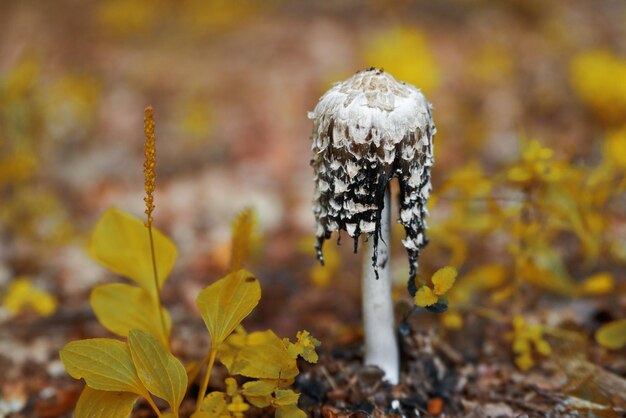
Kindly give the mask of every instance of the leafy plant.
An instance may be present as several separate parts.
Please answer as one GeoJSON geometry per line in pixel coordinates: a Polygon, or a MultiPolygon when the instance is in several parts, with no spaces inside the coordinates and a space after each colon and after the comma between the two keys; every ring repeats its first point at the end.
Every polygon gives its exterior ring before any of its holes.
{"type": "Polygon", "coordinates": [[[84,379],[86,385],[76,406],[75,417],[117,418],[129,415],[138,399],[143,397],[158,416],[180,417],[180,407],[190,385],[205,368],[193,417],[200,418],[232,416],[239,417],[253,405],[260,408],[274,407],[277,417],[306,417],[305,413],[296,406],[299,395],[289,388],[298,373],[296,360],[299,356],[309,362],[318,362],[315,348],[320,344],[304,330],[298,333],[296,342],[281,339],[270,330],[247,334],[240,324],[257,305],[261,297],[261,288],[258,280],[251,272],[241,269],[251,251],[255,224],[253,211],[247,208],[238,217],[233,227],[233,241],[231,255],[232,272],[202,290],[195,301],[211,336],[207,355],[200,361],[186,367],[172,353],[169,344],[173,322],[160,300],[160,290],[172,270],[177,254],[176,246],[162,233],[151,226],[153,221],[156,155],[152,109],[146,111],[146,162],[144,166],[146,179],[146,222],[116,209],[109,209],[97,224],[88,247],[89,255],[113,272],[124,276],[137,284],[115,283],[98,286],[92,292],[90,301],[97,318],[103,326],[126,341],[107,338],[97,338],[70,342],[59,353],[68,374],[77,379],[84,379]],[[231,376],[226,379],[227,391],[206,394],[212,370],[217,360],[225,365],[231,376]],[[167,401],[170,411],[164,414],[157,406],[154,397],[167,401]],[[234,378],[235,374],[248,379],[240,389],[234,378]]]}

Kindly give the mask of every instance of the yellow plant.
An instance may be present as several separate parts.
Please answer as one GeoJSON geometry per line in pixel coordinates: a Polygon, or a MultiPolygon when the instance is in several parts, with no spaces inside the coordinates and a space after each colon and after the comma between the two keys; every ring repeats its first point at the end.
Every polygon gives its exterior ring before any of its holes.
{"type": "Polygon", "coordinates": [[[626,58],[617,55],[610,50],[602,49],[583,51],[573,57],[570,64],[570,80],[574,90],[585,104],[601,119],[613,123],[622,123],[626,114],[626,84],[615,80],[626,80],[626,58]]]}
{"type": "Polygon", "coordinates": [[[169,314],[160,301],[160,290],[171,271],[177,255],[176,247],[165,235],[153,228],[156,154],[152,108],[146,110],[145,221],[115,209],[108,210],[96,226],[88,247],[91,256],[112,271],[128,278],[137,284],[115,283],[96,287],[91,294],[91,305],[100,323],[111,332],[125,338],[127,342],[106,338],[99,338],[70,342],[59,353],[67,372],[73,377],[85,380],[86,385],[76,406],[75,417],[119,418],[129,415],[139,397],[146,400],[158,417],[179,417],[179,409],[190,384],[206,365],[194,417],[239,417],[253,405],[261,408],[271,406],[275,409],[277,417],[306,417],[305,413],[297,407],[298,394],[289,389],[298,373],[296,358],[300,356],[310,362],[317,362],[315,347],[320,344],[305,331],[298,333],[296,342],[282,340],[270,330],[240,338],[244,332],[241,323],[259,302],[261,295],[260,283],[250,272],[238,268],[246,263],[254,233],[254,218],[251,210],[242,211],[233,227],[232,272],[201,291],[197,298],[197,305],[211,336],[211,343],[204,359],[189,366],[188,371],[170,351],[169,342],[172,324],[169,314]],[[232,377],[227,379],[227,394],[213,392],[206,396],[211,372],[216,360],[220,360],[232,374],[260,380],[247,382],[240,391],[232,377]],[[164,413],[155,404],[154,397],[166,400],[170,412],[164,413]],[[271,391],[261,391],[257,382],[273,386],[271,391]]]}
{"type": "Polygon", "coordinates": [[[32,285],[31,281],[25,277],[19,277],[12,282],[3,298],[2,305],[11,315],[15,316],[28,309],[30,309],[39,315],[44,316],[50,316],[56,311],[58,303],[54,296],[43,290],[32,285]]]}
{"type": "MultiPolygon", "coordinates": [[[[450,171],[434,195],[431,211],[442,215],[431,224],[430,234],[434,249],[450,259],[447,263],[461,269],[492,242],[499,242],[504,251],[497,252],[497,259],[483,261],[483,266],[469,265],[470,269],[446,295],[451,307],[440,319],[446,328],[457,329],[463,327],[466,311],[498,322],[514,324],[513,342],[516,362],[521,369],[529,369],[537,358],[535,353],[546,354],[550,348],[541,336],[542,327],[525,324],[524,313],[532,303],[531,292],[548,292],[567,298],[596,297],[616,291],[616,279],[612,274],[594,267],[597,261],[620,260],[621,237],[613,231],[606,212],[626,185],[623,166],[621,162],[622,130],[609,132],[604,143],[602,159],[594,166],[579,165],[562,158],[557,151],[536,140],[520,139],[520,153],[518,158],[501,167],[493,168],[491,174],[473,162],[450,171]],[[570,264],[558,245],[565,240],[569,241],[584,264],[586,271],[596,271],[592,274],[573,274],[568,268],[570,264]],[[476,297],[483,293],[489,302],[500,306],[498,310],[488,308],[476,297]]],[[[433,287],[424,285],[418,289],[415,302],[421,306],[437,306],[440,300],[433,287]]],[[[608,333],[598,336],[614,335],[611,327],[608,333]]]]}
{"type": "Polygon", "coordinates": [[[525,371],[531,368],[534,364],[533,352],[545,356],[549,356],[552,352],[551,346],[542,336],[542,330],[540,325],[536,324],[528,324],[522,316],[518,315],[512,319],[513,332],[508,337],[512,339],[513,351],[515,355],[515,363],[520,370],[525,371]]]}
{"type": "Polygon", "coordinates": [[[595,334],[595,338],[598,343],[603,346],[610,349],[619,349],[626,346],[626,319],[622,319],[607,323],[598,329],[595,334]]]}
{"type": "Polygon", "coordinates": [[[444,312],[447,308],[447,300],[442,297],[451,289],[455,282],[457,274],[457,269],[451,266],[447,266],[440,269],[434,273],[431,279],[433,286],[433,288],[426,284],[421,284],[414,297],[414,301],[417,306],[426,308],[436,312],[444,312]]]}

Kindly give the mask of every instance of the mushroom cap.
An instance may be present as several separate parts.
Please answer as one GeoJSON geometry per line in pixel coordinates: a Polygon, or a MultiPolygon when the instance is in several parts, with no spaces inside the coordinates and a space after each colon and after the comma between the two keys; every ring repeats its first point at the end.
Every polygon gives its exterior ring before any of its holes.
{"type": "Polygon", "coordinates": [[[431,106],[419,89],[409,84],[397,81],[392,75],[380,69],[371,68],[360,72],[343,82],[335,83],[320,99],[314,110],[308,114],[309,119],[315,120],[318,130],[317,135],[314,134],[314,139],[322,140],[316,144],[318,151],[322,151],[329,144],[322,142],[329,137],[318,131],[329,125],[331,119],[336,125],[348,127],[342,133],[336,128],[333,137],[336,147],[340,141],[353,141],[357,143],[373,142],[377,147],[381,144],[396,144],[402,141],[408,133],[432,124],[431,106]],[[370,133],[374,134],[368,139],[370,133]]]}
{"type": "Polygon", "coordinates": [[[334,231],[345,230],[355,241],[355,252],[360,234],[373,235],[376,247],[380,228],[380,216],[388,183],[394,176],[400,180],[400,222],[404,225],[407,236],[403,243],[409,254],[411,277],[415,277],[419,252],[426,243],[425,231],[426,203],[430,190],[430,169],[433,163],[433,137],[436,131],[432,118],[432,107],[420,90],[395,78],[381,69],[371,68],[360,72],[346,80],[335,85],[321,97],[314,110],[307,115],[314,121],[312,140],[312,161],[315,183],[314,213],[317,221],[318,257],[323,263],[321,247],[334,231]]]}

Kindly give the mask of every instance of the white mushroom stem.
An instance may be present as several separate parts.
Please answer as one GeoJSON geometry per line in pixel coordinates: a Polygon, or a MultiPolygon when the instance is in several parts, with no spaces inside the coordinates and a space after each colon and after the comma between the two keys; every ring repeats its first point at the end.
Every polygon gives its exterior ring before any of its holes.
{"type": "Polygon", "coordinates": [[[397,384],[399,380],[399,354],[397,338],[395,333],[393,304],[391,292],[392,286],[390,263],[391,220],[390,205],[390,192],[388,188],[385,193],[384,202],[380,220],[380,238],[378,243],[377,270],[372,264],[374,245],[370,242],[367,246],[367,251],[364,261],[362,288],[362,297],[365,343],[365,364],[377,366],[385,372],[385,379],[392,384],[397,384]],[[376,275],[376,269],[378,273],[378,279],[376,275]]]}

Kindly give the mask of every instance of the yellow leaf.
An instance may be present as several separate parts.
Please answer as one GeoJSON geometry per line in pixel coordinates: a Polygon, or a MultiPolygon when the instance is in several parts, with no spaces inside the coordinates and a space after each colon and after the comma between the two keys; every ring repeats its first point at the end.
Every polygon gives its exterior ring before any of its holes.
{"type": "Polygon", "coordinates": [[[259,408],[263,408],[269,406],[272,401],[272,395],[278,384],[274,381],[259,380],[244,383],[242,393],[251,404],[259,408]]]}
{"type": "Polygon", "coordinates": [[[146,331],[153,335],[157,336],[164,345],[168,345],[171,328],[171,319],[166,309],[162,308],[163,317],[167,326],[164,334],[162,327],[157,304],[147,291],[143,288],[121,283],[115,283],[98,286],[91,293],[90,302],[96,316],[101,324],[110,331],[122,337],[127,337],[131,329],[138,329],[146,331]]]}
{"type": "Polygon", "coordinates": [[[291,357],[294,358],[300,356],[306,361],[310,363],[317,363],[319,357],[315,350],[321,343],[313,337],[312,337],[308,331],[304,330],[298,332],[296,336],[297,342],[292,344],[287,338],[283,339],[285,345],[291,357]]]}
{"type": "Polygon", "coordinates": [[[271,329],[263,332],[257,332],[250,334],[246,345],[237,355],[231,369],[231,373],[253,378],[266,379],[281,379],[285,380],[294,378],[298,373],[296,362],[289,354],[286,347],[278,336],[271,329]]]}
{"type": "MultiPolygon", "coordinates": [[[[91,257],[113,272],[124,276],[136,282],[153,294],[154,290],[154,277],[148,231],[142,220],[117,209],[109,209],[98,222],[88,246],[88,251],[91,257]]],[[[172,241],[157,229],[153,228],[153,238],[159,285],[161,287],[173,268],[177,254],[176,248],[172,241]]]]}
{"type": "Polygon", "coordinates": [[[282,389],[278,389],[274,392],[275,396],[275,405],[281,406],[296,405],[296,407],[300,394],[296,393],[292,390],[287,389],[283,390],[282,389]]]}
{"type": "Polygon", "coordinates": [[[31,308],[33,311],[42,316],[49,316],[55,312],[57,307],[57,301],[55,297],[41,289],[34,287],[28,279],[24,277],[20,277],[11,283],[4,298],[2,305],[13,315],[17,315],[27,308],[31,308]]]}
{"type": "Polygon", "coordinates": [[[276,382],[269,380],[258,380],[244,383],[243,388],[243,394],[247,396],[270,396],[276,388],[276,382]]]}
{"type": "Polygon", "coordinates": [[[230,372],[232,364],[238,352],[245,346],[248,336],[243,326],[239,325],[235,330],[223,343],[219,345],[218,352],[218,359],[230,372]]]}
{"type": "Polygon", "coordinates": [[[244,270],[239,270],[219,280],[202,290],[197,297],[196,302],[205,323],[211,335],[213,347],[216,347],[224,341],[250,312],[257,306],[261,296],[261,290],[258,280],[250,273],[244,270]]]}
{"type": "Polygon", "coordinates": [[[226,394],[222,392],[216,391],[208,394],[203,400],[200,407],[200,411],[196,412],[190,416],[192,418],[219,418],[225,415],[228,416],[226,409],[227,409],[226,394]]]}
{"type": "Polygon", "coordinates": [[[128,346],[122,342],[117,340],[104,338],[96,338],[70,342],[60,351],[60,356],[68,374],[77,379],[84,378],[88,386],[98,390],[120,392],[131,392],[144,397],[150,396],[137,374],[128,346]]]}
{"type": "Polygon", "coordinates": [[[77,403],[74,413],[74,418],[127,418],[131,413],[134,405],[138,397],[136,394],[128,392],[120,392],[104,391],[93,389],[88,386],[85,386],[77,403]]]}
{"type": "Polygon", "coordinates": [[[435,295],[430,287],[426,286],[421,286],[415,294],[414,301],[416,305],[422,307],[426,307],[437,303],[438,299],[436,295],[435,295]]]}
{"type": "Polygon", "coordinates": [[[163,345],[154,337],[145,331],[134,329],[129,332],[128,339],[131,355],[139,377],[147,389],[155,395],[167,401],[175,415],[178,416],[178,409],[185,395],[187,387],[187,375],[184,367],[180,361],[165,349],[163,345]]]}
{"type": "Polygon", "coordinates": [[[604,325],[597,330],[595,334],[595,338],[598,343],[603,346],[610,349],[619,349],[626,346],[626,319],[623,319],[610,322],[604,325]]]}
{"type": "Polygon", "coordinates": [[[253,241],[253,236],[256,224],[256,220],[252,209],[246,208],[238,215],[233,224],[232,233],[231,260],[231,271],[236,271],[242,268],[249,257],[251,252],[253,241]]]}
{"type": "Polygon", "coordinates": [[[286,406],[277,406],[276,409],[275,418],[306,418],[307,414],[303,410],[299,409],[296,405],[288,405],[286,406]]]}
{"type": "Polygon", "coordinates": [[[432,277],[432,281],[434,286],[434,295],[442,295],[452,288],[456,279],[457,273],[457,269],[451,266],[446,266],[436,271],[432,277]]]}
{"type": "Polygon", "coordinates": [[[612,274],[607,272],[601,272],[603,273],[598,273],[586,278],[583,282],[578,285],[578,293],[585,295],[601,295],[606,294],[614,290],[614,278],[612,274]]]}

